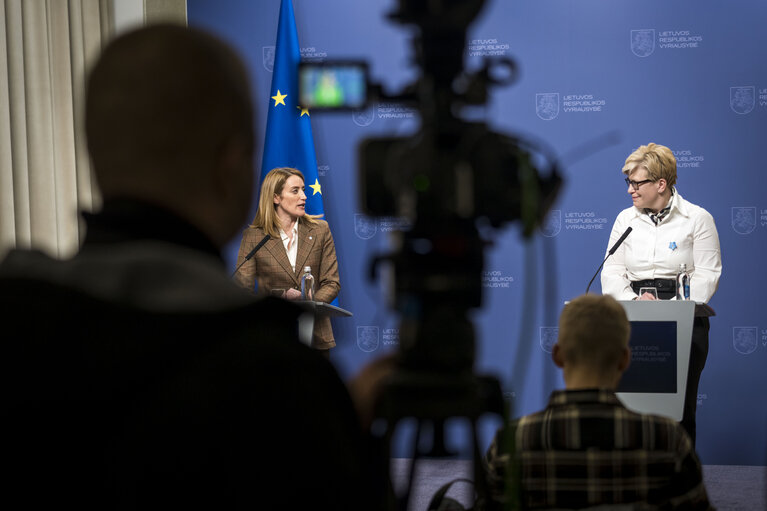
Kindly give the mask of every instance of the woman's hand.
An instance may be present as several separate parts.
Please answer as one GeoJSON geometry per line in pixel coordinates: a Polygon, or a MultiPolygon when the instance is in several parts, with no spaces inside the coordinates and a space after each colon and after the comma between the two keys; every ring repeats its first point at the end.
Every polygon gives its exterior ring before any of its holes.
{"type": "Polygon", "coordinates": [[[657,300],[657,298],[652,294],[648,292],[645,292],[643,295],[639,296],[638,300],[657,300]]]}
{"type": "Polygon", "coordinates": [[[298,290],[294,288],[290,288],[285,291],[285,293],[284,298],[290,300],[296,300],[301,299],[301,292],[298,290]]]}

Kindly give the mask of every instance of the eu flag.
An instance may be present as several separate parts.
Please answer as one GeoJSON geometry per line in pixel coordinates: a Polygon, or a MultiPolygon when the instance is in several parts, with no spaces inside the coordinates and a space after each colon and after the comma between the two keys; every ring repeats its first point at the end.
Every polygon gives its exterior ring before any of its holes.
{"type": "Polygon", "coordinates": [[[270,170],[277,167],[293,167],[304,173],[307,199],[306,212],[310,214],[324,215],[321,186],[319,180],[309,112],[298,104],[298,67],[300,60],[300,49],[292,4],[292,0],[282,0],[280,10],[269,105],[261,173],[261,181],[270,170]]]}
{"type": "MultiPolygon", "coordinates": [[[[298,70],[300,59],[300,49],[292,4],[292,0],[282,0],[280,10],[269,105],[260,180],[271,170],[277,167],[290,167],[298,169],[304,174],[307,198],[305,211],[310,214],[324,215],[322,192],[318,177],[318,172],[309,112],[298,104],[298,70]]],[[[338,297],[331,304],[338,306],[338,297]]]]}

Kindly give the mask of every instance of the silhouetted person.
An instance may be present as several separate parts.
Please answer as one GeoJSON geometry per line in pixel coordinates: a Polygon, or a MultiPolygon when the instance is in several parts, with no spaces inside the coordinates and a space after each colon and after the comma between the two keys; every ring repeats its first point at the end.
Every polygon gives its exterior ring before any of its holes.
{"type": "Polygon", "coordinates": [[[93,69],[87,85],[86,130],[95,176],[105,198],[102,211],[86,216],[87,232],[81,251],[71,260],[57,261],[35,252],[12,252],[0,266],[0,297],[4,332],[0,362],[2,495],[18,507],[36,508],[69,506],[84,509],[365,509],[360,430],[347,390],[330,364],[297,340],[298,309],[277,298],[259,301],[230,281],[220,250],[247,220],[253,183],[253,116],[245,67],[229,46],[200,31],[172,25],[158,25],[125,34],[108,45],[93,69]]]}
{"type": "Polygon", "coordinates": [[[519,495],[523,509],[577,509],[598,506],[630,505],[632,509],[667,509],[708,510],[710,506],[702,478],[701,465],[687,434],[680,424],[668,418],[631,412],[621,404],[614,392],[630,361],[629,337],[630,325],[623,307],[610,296],[583,295],[568,303],[560,316],[558,341],[552,352],[553,362],[563,370],[566,390],[553,392],[545,410],[522,418],[499,431],[486,456],[489,477],[497,502],[506,502],[510,496],[506,492],[514,480],[508,476],[507,463],[516,464],[519,470],[519,495]],[[510,460],[512,438],[515,456],[510,460]]]}

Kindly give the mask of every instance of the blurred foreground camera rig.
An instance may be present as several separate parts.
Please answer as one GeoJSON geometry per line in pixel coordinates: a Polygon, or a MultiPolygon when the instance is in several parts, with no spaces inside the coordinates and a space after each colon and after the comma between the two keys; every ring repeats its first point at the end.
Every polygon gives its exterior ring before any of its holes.
{"type": "MultiPolygon", "coordinates": [[[[517,220],[528,238],[541,223],[562,185],[556,162],[550,157],[542,171],[533,162],[542,160],[530,143],[491,130],[485,123],[463,120],[460,115],[464,108],[485,105],[490,87],[509,84],[516,75],[516,66],[510,58],[486,59],[482,68],[470,74],[463,70],[467,29],[483,8],[486,0],[399,0],[397,10],[388,16],[393,22],[418,27],[413,42],[415,61],[422,74],[398,94],[388,95],[365,77],[366,104],[381,100],[413,107],[420,113],[421,127],[415,136],[373,138],[362,141],[358,154],[362,204],[370,217],[406,217],[411,228],[396,235],[394,251],[374,262],[390,262],[394,280],[393,305],[401,317],[399,365],[378,405],[379,417],[388,421],[387,441],[397,420],[409,416],[435,425],[434,438],[442,438],[438,428],[449,417],[467,417],[474,420],[484,413],[503,413],[504,407],[499,383],[493,378],[474,375],[475,334],[468,312],[482,305],[482,277],[486,241],[480,234],[480,225],[497,229],[517,220]]],[[[303,71],[332,72],[333,67],[354,66],[348,62],[312,64],[303,71]]],[[[398,508],[406,508],[408,496],[399,499],[398,508]]],[[[481,480],[475,479],[480,496],[483,490],[481,480]]],[[[434,451],[444,451],[444,446],[434,445],[434,451]]]]}

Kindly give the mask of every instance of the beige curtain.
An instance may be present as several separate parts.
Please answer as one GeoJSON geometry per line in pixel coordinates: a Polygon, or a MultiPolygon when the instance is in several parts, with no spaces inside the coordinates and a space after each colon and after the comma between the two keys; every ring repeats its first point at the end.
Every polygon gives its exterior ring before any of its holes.
{"type": "Polygon", "coordinates": [[[172,23],[187,24],[187,9],[186,0],[143,0],[143,5],[145,20],[146,23],[168,22],[172,23]]]}
{"type": "Polygon", "coordinates": [[[0,260],[10,248],[39,249],[55,257],[64,258],[76,253],[84,234],[78,210],[92,211],[100,206],[100,196],[92,176],[86,150],[83,121],[85,80],[89,67],[115,32],[116,21],[125,29],[147,23],[167,21],[186,24],[186,0],[0,0],[0,141],[0,260]],[[117,7],[131,17],[138,13],[136,18],[114,20],[117,7]]]}
{"type": "Polygon", "coordinates": [[[0,256],[12,247],[40,249],[55,257],[65,257],[77,251],[82,234],[77,214],[78,209],[90,210],[97,206],[99,199],[91,174],[85,148],[83,126],[83,105],[86,70],[108,38],[112,25],[109,0],[4,0],[0,8],[0,256]]]}

